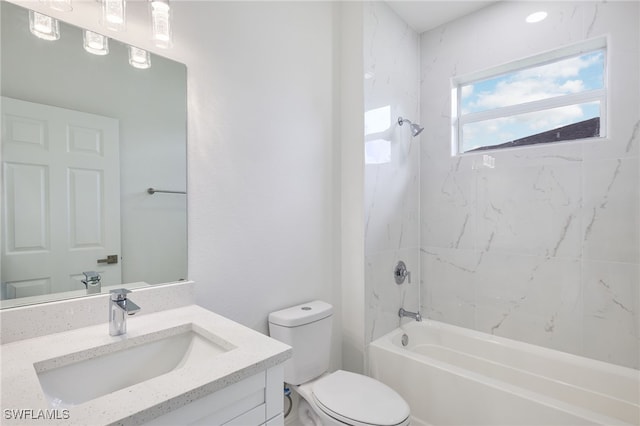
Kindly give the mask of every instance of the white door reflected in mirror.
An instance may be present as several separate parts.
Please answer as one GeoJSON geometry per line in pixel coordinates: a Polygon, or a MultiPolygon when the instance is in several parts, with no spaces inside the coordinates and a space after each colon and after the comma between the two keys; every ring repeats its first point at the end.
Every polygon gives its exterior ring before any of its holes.
{"type": "Polygon", "coordinates": [[[6,216],[2,231],[7,241],[2,246],[2,263],[3,300],[83,289],[83,271],[94,270],[100,273],[103,285],[114,285],[122,282],[121,263],[97,263],[112,253],[120,253],[120,198],[118,120],[107,117],[3,97],[2,102],[3,154],[2,164],[5,171],[4,187],[6,216]]]}

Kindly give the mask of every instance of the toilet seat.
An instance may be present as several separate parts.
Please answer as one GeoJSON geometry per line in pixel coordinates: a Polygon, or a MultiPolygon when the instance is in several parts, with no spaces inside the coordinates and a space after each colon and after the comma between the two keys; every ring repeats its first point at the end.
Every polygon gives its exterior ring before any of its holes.
{"type": "Polygon", "coordinates": [[[349,425],[358,426],[396,426],[408,424],[410,412],[409,407],[402,397],[393,390],[379,381],[363,375],[339,370],[318,380],[313,384],[312,393],[314,401],[321,410],[331,417],[349,425]]]}

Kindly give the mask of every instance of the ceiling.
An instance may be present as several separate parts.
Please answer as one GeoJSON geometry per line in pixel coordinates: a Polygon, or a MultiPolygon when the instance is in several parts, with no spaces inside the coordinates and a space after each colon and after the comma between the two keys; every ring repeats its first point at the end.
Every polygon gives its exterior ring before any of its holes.
{"type": "Polygon", "coordinates": [[[452,21],[496,2],[496,1],[488,1],[428,0],[415,0],[411,1],[401,0],[387,0],[388,5],[411,27],[417,32],[421,33],[437,27],[445,23],[452,21]]]}

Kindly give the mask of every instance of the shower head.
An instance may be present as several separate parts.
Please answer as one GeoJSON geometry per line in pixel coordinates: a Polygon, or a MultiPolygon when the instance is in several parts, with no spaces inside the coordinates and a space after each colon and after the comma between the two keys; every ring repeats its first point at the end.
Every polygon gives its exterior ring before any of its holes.
{"type": "Polygon", "coordinates": [[[398,124],[401,126],[406,122],[410,124],[411,131],[413,136],[415,137],[419,135],[424,129],[424,128],[419,125],[415,123],[412,123],[410,120],[399,117],[398,120],[398,124]]]}

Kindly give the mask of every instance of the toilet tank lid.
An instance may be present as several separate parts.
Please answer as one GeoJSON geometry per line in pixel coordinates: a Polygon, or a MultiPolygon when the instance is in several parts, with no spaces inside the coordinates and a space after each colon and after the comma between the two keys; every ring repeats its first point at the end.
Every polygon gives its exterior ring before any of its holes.
{"type": "Polygon", "coordinates": [[[332,305],[322,301],[317,300],[270,313],[268,319],[269,323],[286,327],[295,327],[311,323],[328,317],[332,315],[332,305]]]}

